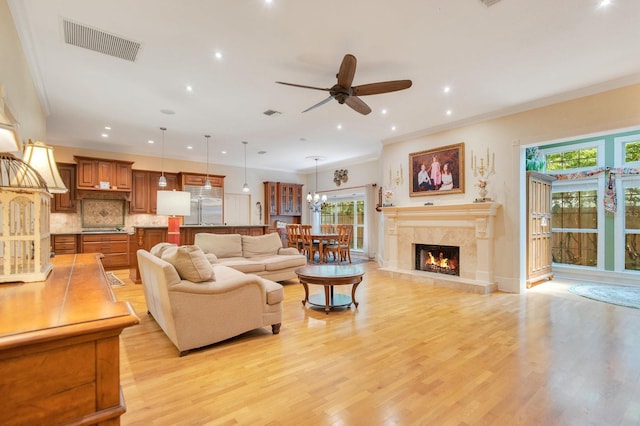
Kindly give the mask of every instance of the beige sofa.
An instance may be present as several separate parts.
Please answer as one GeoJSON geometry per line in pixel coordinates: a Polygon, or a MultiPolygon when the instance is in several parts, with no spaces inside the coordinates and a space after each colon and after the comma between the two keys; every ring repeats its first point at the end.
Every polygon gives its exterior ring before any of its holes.
{"type": "Polygon", "coordinates": [[[194,244],[202,249],[210,258],[212,262],[230,267],[244,273],[255,274],[274,281],[281,281],[298,278],[294,271],[298,268],[306,265],[306,256],[300,254],[296,248],[283,248],[279,235],[275,233],[271,233],[259,236],[249,236],[237,234],[221,234],[199,233],[195,235],[194,244]]]}
{"type": "Polygon", "coordinates": [[[178,246],[162,242],[149,251],[138,250],[137,255],[144,293],[149,312],[179,351],[180,357],[192,349],[212,344],[260,327],[271,325],[273,334],[279,334],[282,318],[283,289],[280,284],[251,274],[245,274],[221,264],[211,264],[200,249],[194,246],[178,246]],[[182,252],[190,250],[185,259],[177,260],[175,254],[178,250],[182,252]],[[186,263],[188,271],[184,272],[186,263]]]}

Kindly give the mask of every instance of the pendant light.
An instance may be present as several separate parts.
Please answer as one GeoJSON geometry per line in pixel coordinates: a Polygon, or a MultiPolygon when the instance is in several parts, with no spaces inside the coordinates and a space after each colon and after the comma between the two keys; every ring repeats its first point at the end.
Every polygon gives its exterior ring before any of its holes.
{"type": "Polygon", "coordinates": [[[307,195],[307,201],[312,212],[320,212],[325,205],[327,201],[327,197],[326,193],[321,196],[318,192],[318,162],[320,159],[320,157],[312,157],[315,161],[315,190],[312,196],[311,191],[307,195]]]}
{"type": "Polygon", "coordinates": [[[212,185],[209,176],[209,141],[210,135],[204,135],[206,139],[206,162],[207,166],[206,173],[206,179],[204,185],[204,189],[209,191],[212,187],[212,185]]]}
{"type": "Polygon", "coordinates": [[[165,152],[164,150],[165,146],[164,141],[165,131],[168,130],[164,127],[159,127],[162,132],[162,171],[160,179],[159,177],[158,186],[162,188],[163,188],[167,186],[167,181],[165,176],[164,175],[164,160],[165,152]]]}
{"type": "Polygon", "coordinates": [[[246,158],[246,149],[248,142],[246,141],[241,142],[244,144],[244,168],[245,182],[243,186],[242,191],[246,193],[250,192],[250,189],[247,183],[247,176],[246,171],[247,173],[246,158]]]}

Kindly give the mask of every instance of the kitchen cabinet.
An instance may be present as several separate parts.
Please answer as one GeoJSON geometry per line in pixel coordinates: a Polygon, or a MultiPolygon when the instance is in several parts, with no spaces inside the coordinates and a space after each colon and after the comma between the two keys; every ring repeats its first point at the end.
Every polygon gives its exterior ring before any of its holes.
{"type": "Polygon", "coordinates": [[[125,233],[93,233],[89,234],[84,234],[80,235],[80,249],[81,253],[103,253],[102,263],[105,269],[112,269],[125,268],[129,267],[129,234],[125,233]]]}
{"type": "Polygon", "coordinates": [[[527,201],[526,209],[527,213],[527,272],[526,281],[527,287],[544,280],[553,278],[552,267],[552,253],[551,249],[552,243],[551,208],[552,182],[557,179],[551,176],[531,171],[528,171],[526,175],[527,201]]]}
{"type": "Polygon", "coordinates": [[[77,213],[76,186],[76,164],[57,163],[58,170],[61,178],[64,184],[68,189],[67,193],[59,194],[54,194],[53,199],[50,205],[52,213],[77,213]]]}
{"type": "MultiPolygon", "coordinates": [[[[178,179],[180,182],[180,188],[184,188],[184,185],[204,186],[207,176],[206,174],[191,173],[187,173],[179,172],[178,175],[178,179]]],[[[224,188],[224,176],[220,175],[208,175],[211,183],[212,187],[217,187],[224,188]]]]}
{"type": "Polygon", "coordinates": [[[51,234],[51,244],[52,250],[56,255],[69,254],[77,254],[77,234],[51,234]]]}
{"type": "MultiPolygon", "coordinates": [[[[157,184],[162,172],[137,170],[132,170],[132,191],[131,195],[130,208],[129,212],[132,214],[146,213],[147,214],[155,214],[157,210],[157,191],[162,189],[157,184]]],[[[165,177],[167,181],[167,186],[163,190],[173,190],[178,188],[177,174],[173,173],[165,173],[165,177]]]]}
{"type": "Polygon", "coordinates": [[[109,191],[130,192],[132,188],[132,162],[85,157],[73,156],[77,163],[76,178],[76,188],[84,190],[94,190],[109,191]],[[101,182],[105,182],[109,184],[108,188],[101,188],[101,182]]]}

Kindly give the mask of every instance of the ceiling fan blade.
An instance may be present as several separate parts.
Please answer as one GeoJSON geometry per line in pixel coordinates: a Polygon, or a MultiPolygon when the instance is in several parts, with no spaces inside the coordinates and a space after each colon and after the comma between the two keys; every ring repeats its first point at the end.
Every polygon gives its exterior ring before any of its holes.
{"type": "Polygon", "coordinates": [[[318,90],[326,91],[330,91],[330,89],[328,88],[322,88],[304,85],[297,84],[284,82],[276,81],[276,83],[290,86],[304,88],[318,90]]]}
{"type": "Polygon", "coordinates": [[[412,84],[412,80],[396,80],[394,81],[390,81],[367,84],[352,87],[354,95],[359,96],[379,94],[402,90],[409,88],[412,84]]]}
{"type": "Polygon", "coordinates": [[[345,101],[346,104],[354,110],[364,115],[370,114],[371,109],[366,103],[356,96],[351,95],[345,101]]]}
{"type": "Polygon", "coordinates": [[[343,88],[347,89],[351,86],[355,74],[357,61],[354,55],[348,54],[347,53],[344,57],[337,75],[337,84],[343,88]]]}
{"type": "Polygon", "coordinates": [[[320,102],[310,107],[303,111],[302,111],[303,113],[309,111],[322,105],[334,99],[334,97],[335,96],[331,95],[320,102]]]}

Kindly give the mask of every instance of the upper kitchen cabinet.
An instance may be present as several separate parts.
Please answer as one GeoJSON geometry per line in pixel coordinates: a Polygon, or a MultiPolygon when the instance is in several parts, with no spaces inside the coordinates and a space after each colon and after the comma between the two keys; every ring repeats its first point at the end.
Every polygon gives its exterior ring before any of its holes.
{"type": "MultiPolygon", "coordinates": [[[[185,185],[190,186],[204,186],[207,176],[206,174],[193,173],[189,173],[180,172],[178,175],[178,179],[180,182],[181,186],[184,190],[185,185]]],[[[218,175],[208,175],[211,183],[212,187],[217,187],[224,188],[224,176],[218,175]]]]}
{"type": "Polygon", "coordinates": [[[60,194],[58,193],[54,194],[53,199],[50,205],[52,213],[77,213],[77,208],[76,195],[75,191],[76,187],[76,164],[57,163],[58,170],[61,178],[64,184],[69,190],[65,193],[60,194]]]}
{"type": "Polygon", "coordinates": [[[132,180],[133,178],[130,208],[130,213],[138,213],[155,214],[157,211],[157,190],[170,190],[178,189],[177,174],[173,173],[164,173],[168,185],[163,189],[158,186],[158,182],[162,172],[153,171],[133,170],[132,173],[132,180]]]}
{"type": "Polygon", "coordinates": [[[94,190],[111,191],[130,192],[132,189],[132,166],[133,162],[85,157],[73,156],[77,163],[76,178],[76,188],[84,190],[94,190]]]}

